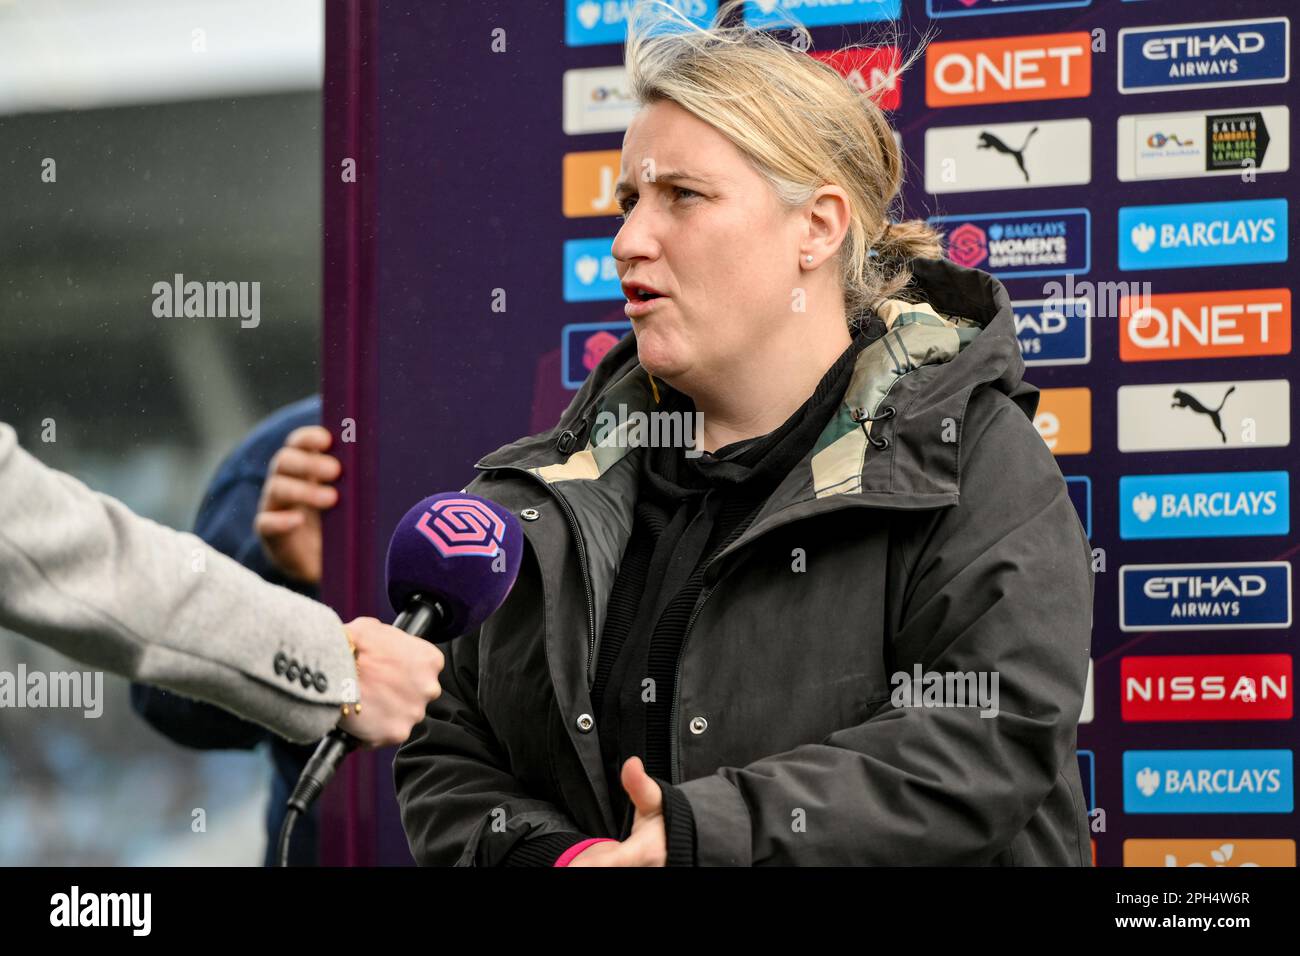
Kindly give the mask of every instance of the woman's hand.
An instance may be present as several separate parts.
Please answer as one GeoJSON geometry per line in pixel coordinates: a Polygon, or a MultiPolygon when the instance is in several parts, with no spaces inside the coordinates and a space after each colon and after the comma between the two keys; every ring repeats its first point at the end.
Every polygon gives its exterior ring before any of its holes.
{"type": "Polygon", "coordinates": [[[294,430],[271,461],[253,526],[269,558],[280,571],[292,579],[309,584],[319,584],[322,570],[321,512],[336,505],[339,494],[332,484],[341,474],[341,462],[326,452],[332,441],[329,431],[320,426],[306,426],[294,430]]]}
{"type": "Polygon", "coordinates": [[[373,618],[359,617],[344,625],[357,649],[356,666],[358,677],[357,700],[360,706],[357,711],[341,719],[338,726],[368,747],[380,747],[401,744],[407,740],[413,728],[425,718],[427,704],[442,695],[439,677],[444,664],[443,654],[436,646],[373,618]]]}
{"type": "Polygon", "coordinates": [[[666,833],[664,824],[662,790],[646,772],[640,757],[631,757],[624,764],[621,773],[621,783],[636,809],[632,830],[627,840],[596,843],[569,861],[569,866],[615,867],[624,866],[665,866],[667,856],[666,833]]]}

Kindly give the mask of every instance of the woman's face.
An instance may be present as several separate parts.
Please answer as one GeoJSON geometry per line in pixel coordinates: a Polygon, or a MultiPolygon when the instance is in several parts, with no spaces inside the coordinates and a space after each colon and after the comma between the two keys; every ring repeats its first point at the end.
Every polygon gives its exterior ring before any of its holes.
{"type": "Polygon", "coordinates": [[[798,258],[807,220],[780,204],[773,190],[726,137],[676,104],[662,100],[640,110],[629,124],[622,150],[618,200],[626,218],[612,245],[636,338],[640,363],[650,372],[690,395],[694,384],[717,383],[765,341],[772,325],[790,321],[793,289],[801,284],[798,258]],[[638,283],[664,295],[646,309],[630,285],[638,283]]]}

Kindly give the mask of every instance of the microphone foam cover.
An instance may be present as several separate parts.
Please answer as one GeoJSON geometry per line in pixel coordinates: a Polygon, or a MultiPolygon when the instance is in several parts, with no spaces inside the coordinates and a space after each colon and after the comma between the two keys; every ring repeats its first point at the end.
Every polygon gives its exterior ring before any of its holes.
{"type": "Polygon", "coordinates": [[[400,613],[416,593],[439,601],[450,617],[435,640],[449,640],[477,628],[504,602],[516,579],[523,551],[523,530],[514,513],[492,501],[466,492],[449,492],[428,497],[406,512],[391,537],[387,557],[387,593],[394,612],[400,613]]]}

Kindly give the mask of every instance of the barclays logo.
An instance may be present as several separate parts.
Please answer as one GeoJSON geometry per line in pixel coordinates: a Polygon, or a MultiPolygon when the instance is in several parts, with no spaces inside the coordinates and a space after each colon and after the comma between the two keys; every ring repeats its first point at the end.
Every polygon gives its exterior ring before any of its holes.
{"type": "Polygon", "coordinates": [[[1263,750],[1126,751],[1123,755],[1124,811],[1131,813],[1290,813],[1293,809],[1293,771],[1291,750],[1263,750]]]}
{"type": "Polygon", "coordinates": [[[745,6],[745,18],[748,25],[760,28],[788,28],[792,20],[806,27],[888,20],[899,18],[902,0],[838,0],[830,4],[822,0],[750,0],[745,6]]]}
{"type": "Polygon", "coordinates": [[[1127,270],[1284,262],[1288,260],[1288,204],[1285,198],[1229,202],[1214,202],[1151,206],[1120,207],[1118,222],[1119,268],[1127,270]]]}
{"type": "MultiPolygon", "coordinates": [[[[625,42],[627,20],[634,4],[631,0],[566,0],[565,41],[568,46],[621,43],[625,42]]],[[[706,28],[716,12],[717,0],[669,0],[674,8],[699,26],[706,28]]]]}
{"type": "Polygon", "coordinates": [[[564,244],[564,268],[563,297],[566,302],[585,301],[626,300],[620,284],[616,261],[612,254],[613,237],[601,239],[568,240],[564,244]]]}
{"type": "Polygon", "coordinates": [[[1291,567],[1290,562],[1262,562],[1258,563],[1211,563],[1156,565],[1125,565],[1120,568],[1120,628],[1124,631],[1151,630],[1211,630],[1285,628],[1292,626],[1291,567]]]}
{"type": "Polygon", "coordinates": [[[1289,534],[1289,484],[1287,471],[1122,476],[1119,482],[1120,504],[1120,535],[1122,540],[1267,535],[1289,534]]]}

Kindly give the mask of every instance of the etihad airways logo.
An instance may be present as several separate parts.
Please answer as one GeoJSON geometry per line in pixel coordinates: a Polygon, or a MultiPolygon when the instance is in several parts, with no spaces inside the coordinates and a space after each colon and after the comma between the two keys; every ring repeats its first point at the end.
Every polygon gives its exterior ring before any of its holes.
{"type": "Polygon", "coordinates": [[[1011,302],[1018,341],[1026,366],[1074,364],[1088,363],[1091,353],[1091,299],[1082,297],[1041,300],[1017,300],[1011,302]]]}
{"type": "Polygon", "coordinates": [[[1131,813],[1290,813],[1293,809],[1293,780],[1292,751],[1288,749],[1260,749],[1256,750],[1199,750],[1127,751],[1123,753],[1124,811],[1131,813]]]}
{"type": "Polygon", "coordinates": [[[1286,471],[1208,473],[1122,476],[1119,481],[1120,511],[1120,535],[1123,539],[1282,535],[1289,533],[1289,479],[1286,471]]]}
{"type": "Polygon", "coordinates": [[[1122,29],[1119,34],[1118,85],[1121,93],[1136,93],[1286,82],[1289,77],[1289,20],[1285,17],[1259,19],[1164,25],[1122,29]]]}
{"type": "Polygon", "coordinates": [[[1173,293],[1121,298],[1118,309],[1121,321],[1120,356],[1124,362],[1176,359],[1222,358],[1259,355],[1285,355],[1291,352],[1291,291],[1285,288],[1226,291],[1173,293]]]}
{"type": "Polygon", "coordinates": [[[1208,563],[1153,565],[1125,565],[1120,568],[1120,628],[1124,631],[1289,628],[1292,622],[1291,565],[1288,561],[1251,563],[1208,563]]]}
{"type": "Polygon", "coordinates": [[[926,51],[927,105],[933,107],[1085,97],[1091,94],[1091,35],[1087,32],[1030,35],[932,43],[926,51]]]}
{"type": "Polygon", "coordinates": [[[1234,655],[1203,655],[1126,657],[1121,660],[1121,713],[1123,721],[1262,720],[1289,720],[1292,716],[1292,660],[1290,654],[1238,654],[1234,655]]]}
{"type": "Polygon", "coordinates": [[[1120,207],[1118,219],[1119,267],[1124,270],[1285,262],[1288,257],[1288,204],[1285,198],[1225,202],[1213,202],[1150,206],[1120,207]]]}

